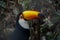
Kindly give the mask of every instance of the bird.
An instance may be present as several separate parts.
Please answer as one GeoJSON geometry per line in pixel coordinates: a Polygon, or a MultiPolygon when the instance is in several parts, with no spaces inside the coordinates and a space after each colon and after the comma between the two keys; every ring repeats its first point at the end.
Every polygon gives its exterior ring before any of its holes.
{"type": "Polygon", "coordinates": [[[18,14],[17,17],[16,22],[16,26],[14,32],[11,33],[9,39],[10,40],[29,40],[30,33],[28,20],[33,20],[34,19],[44,17],[42,16],[44,15],[37,11],[28,10],[24,11],[18,14]]]}

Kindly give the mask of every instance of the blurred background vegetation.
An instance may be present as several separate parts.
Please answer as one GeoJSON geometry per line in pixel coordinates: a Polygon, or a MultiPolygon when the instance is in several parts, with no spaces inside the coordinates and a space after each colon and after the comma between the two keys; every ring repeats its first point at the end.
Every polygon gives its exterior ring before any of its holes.
{"type": "MultiPolygon", "coordinates": [[[[14,31],[14,29],[16,22],[16,17],[18,14],[19,13],[25,10],[31,10],[29,9],[33,10],[37,10],[43,13],[45,13],[43,14],[47,17],[46,18],[52,17],[49,19],[52,23],[54,25],[51,27],[53,31],[59,33],[59,37],[58,35],[57,38],[56,40],[58,39],[59,40],[60,40],[60,0],[0,0],[0,40],[7,40],[8,37],[10,33],[14,31]],[[54,29],[53,30],[53,28],[54,28],[54,29]]],[[[51,38],[51,35],[48,37],[51,38]]],[[[48,25],[44,25],[44,27],[46,26],[48,25]]],[[[51,39],[50,38],[50,40],[51,40],[51,39]]]]}

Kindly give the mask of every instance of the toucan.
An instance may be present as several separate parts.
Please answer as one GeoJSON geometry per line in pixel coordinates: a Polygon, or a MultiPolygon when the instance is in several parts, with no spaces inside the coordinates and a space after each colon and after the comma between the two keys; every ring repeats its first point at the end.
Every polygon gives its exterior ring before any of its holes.
{"type": "Polygon", "coordinates": [[[18,14],[16,21],[16,26],[14,32],[12,33],[11,34],[9,38],[9,40],[29,40],[30,33],[29,29],[29,25],[27,21],[30,20],[41,18],[43,17],[43,13],[42,15],[41,13],[37,11],[27,10],[28,11],[24,11],[18,14]]]}

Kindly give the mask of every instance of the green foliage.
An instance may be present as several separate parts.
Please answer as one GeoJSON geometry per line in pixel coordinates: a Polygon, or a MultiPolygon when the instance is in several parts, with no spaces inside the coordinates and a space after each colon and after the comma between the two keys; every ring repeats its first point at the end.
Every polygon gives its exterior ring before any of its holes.
{"type": "Polygon", "coordinates": [[[54,38],[54,34],[49,34],[51,35],[47,35],[47,39],[50,40],[54,38]]]}
{"type": "Polygon", "coordinates": [[[0,1],[0,7],[5,8],[6,8],[6,3],[4,1],[0,1]]]}
{"type": "Polygon", "coordinates": [[[25,6],[25,9],[28,10],[29,8],[29,4],[30,4],[29,0],[27,0],[23,1],[23,2],[25,6]]]}
{"type": "Polygon", "coordinates": [[[57,37],[58,40],[60,40],[60,32],[59,35],[57,37]]]}

